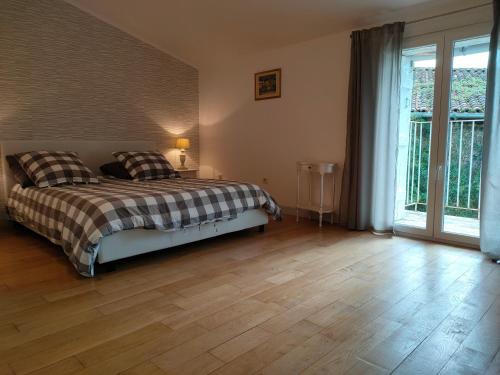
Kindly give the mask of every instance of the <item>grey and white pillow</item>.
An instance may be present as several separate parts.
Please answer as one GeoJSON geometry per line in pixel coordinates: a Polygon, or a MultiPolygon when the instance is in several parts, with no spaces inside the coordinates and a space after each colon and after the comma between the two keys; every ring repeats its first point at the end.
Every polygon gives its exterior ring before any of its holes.
{"type": "Polygon", "coordinates": [[[177,175],[175,169],[161,153],[156,151],[124,151],[120,152],[114,152],[113,154],[123,165],[134,180],[148,180],[168,178],[175,178],[177,175]]]}
{"type": "Polygon", "coordinates": [[[87,184],[92,183],[97,184],[100,182],[90,169],[86,167],[75,152],[59,151],[31,151],[15,154],[15,155],[23,169],[33,182],[39,187],[44,187],[68,184],[87,184]]]}

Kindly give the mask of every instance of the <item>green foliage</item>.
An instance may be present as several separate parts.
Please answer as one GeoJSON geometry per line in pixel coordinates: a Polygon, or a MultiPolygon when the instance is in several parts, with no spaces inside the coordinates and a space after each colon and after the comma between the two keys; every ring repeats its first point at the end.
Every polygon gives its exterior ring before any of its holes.
{"type": "MultiPolygon", "coordinates": [[[[448,189],[445,193],[446,200],[445,205],[445,214],[456,216],[477,218],[478,214],[480,187],[480,173],[482,158],[483,121],[462,121],[451,121],[449,127],[449,145],[450,149],[448,154],[449,162],[445,177],[445,183],[447,182],[448,189]],[[469,174],[471,179],[470,190],[470,202],[469,199],[469,174]]],[[[408,180],[407,189],[406,208],[423,212],[427,211],[428,177],[428,171],[430,159],[431,123],[427,122],[412,122],[410,129],[410,137],[407,172],[408,180]]]]}

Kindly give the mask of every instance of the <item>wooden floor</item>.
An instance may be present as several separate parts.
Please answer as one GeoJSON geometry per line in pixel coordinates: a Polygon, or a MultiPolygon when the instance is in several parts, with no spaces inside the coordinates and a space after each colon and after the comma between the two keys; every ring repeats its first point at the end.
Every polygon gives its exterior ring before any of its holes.
{"type": "Polygon", "coordinates": [[[296,225],[290,218],[281,223],[272,223],[266,232],[248,231],[118,263],[117,271],[89,279],[79,277],[57,247],[20,227],[0,226],[0,374],[231,374],[404,374],[500,374],[500,267],[484,258],[480,252],[400,238],[379,238],[366,233],[349,232],[327,225],[321,230],[307,221],[296,225]]]}

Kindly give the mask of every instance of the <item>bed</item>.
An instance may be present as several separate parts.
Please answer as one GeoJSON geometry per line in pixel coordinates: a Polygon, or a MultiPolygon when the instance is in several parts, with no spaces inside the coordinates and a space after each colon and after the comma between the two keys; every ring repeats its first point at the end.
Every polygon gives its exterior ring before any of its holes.
{"type": "MultiPolygon", "coordinates": [[[[45,188],[30,187],[23,188],[15,182],[2,156],[7,205],[9,217],[61,246],[78,272],[91,278],[95,273],[95,263],[103,264],[136,255],[168,248],[240,230],[262,226],[268,223],[268,213],[278,220],[281,215],[280,209],[269,195],[256,185],[230,181],[191,179],[172,179],[149,181],[130,181],[101,177],[98,185],[75,185],[45,188]]],[[[114,159],[110,153],[115,150],[149,150],[155,147],[149,142],[108,141],[104,142],[74,141],[8,141],[1,144],[3,156],[29,150],[67,150],[76,151],[87,166],[100,176],[99,166],[114,159]]]]}

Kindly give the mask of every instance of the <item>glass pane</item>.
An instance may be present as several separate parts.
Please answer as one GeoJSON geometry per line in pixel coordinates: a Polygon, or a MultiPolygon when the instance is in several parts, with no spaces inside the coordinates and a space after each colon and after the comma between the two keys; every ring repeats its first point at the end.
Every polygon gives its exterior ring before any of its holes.
{"type": "Polygon", "coordinates": [[[401,99],[400,104],[401,112],[400,116],[399,133],[395,224],[426,229],[428,206],[428,183],[434,98],[436,55],[436,44],[403,50],[401,73],[401,99]]]}
{"type": "Polygon", "coordinates": [[[489,37],[474,38],[454,42],[449,110],[448,133],[446,154],[444,203],[443,218],[443,232],[458,234],[475,237],[479,237],[479,203],[481,179],[482,144],[486,90],[489,41],[489,37]]]}

